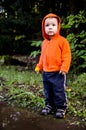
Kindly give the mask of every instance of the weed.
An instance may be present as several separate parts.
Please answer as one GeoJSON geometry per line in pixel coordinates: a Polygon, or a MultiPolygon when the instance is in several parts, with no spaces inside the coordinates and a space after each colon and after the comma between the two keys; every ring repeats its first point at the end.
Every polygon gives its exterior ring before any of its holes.
{"type": "MultiPolygon", "coordinates": [[[[4,97],[2,98],[0,98],[0,101],[5,101],[10,104],[15,106],[15,105],[20,107],[34,109],[34,110],[38,110],[42,107],[44,107],[44,99],[42,83],[41,74],[37,75],[35,72],[31,71],[21,71],[21,72],[16,69],[16,67],[12,66],[1,66],[0,69],[0,97],[4,97]]],[[[84,73],[77,76],[78,75],[73,75],[69,76],[67,91],[68,101],[69,108],[68,113],[71,115],[79,117],[85,122],[86,120],[86,85],[86,73],[84,73]]]]}

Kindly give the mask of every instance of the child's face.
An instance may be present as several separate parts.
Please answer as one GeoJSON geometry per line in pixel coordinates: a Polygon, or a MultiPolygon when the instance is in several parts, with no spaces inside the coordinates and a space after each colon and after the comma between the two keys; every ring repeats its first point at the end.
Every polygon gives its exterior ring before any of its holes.
{"type": "Polygon", "coordinates": [[[51,37],[55,35],[57,32],[58,27],[58,23],[56,18],[47,18],[45,21],[45,33],[51,37]]]}

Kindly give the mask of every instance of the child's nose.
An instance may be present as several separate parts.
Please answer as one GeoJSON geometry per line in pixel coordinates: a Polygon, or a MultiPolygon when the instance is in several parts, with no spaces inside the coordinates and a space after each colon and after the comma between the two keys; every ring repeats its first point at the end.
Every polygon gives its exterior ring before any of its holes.
{"type": "Polygon", "coordinates": [[[52,26],[49,26],[49,29],[52,29],[52,26]]]}

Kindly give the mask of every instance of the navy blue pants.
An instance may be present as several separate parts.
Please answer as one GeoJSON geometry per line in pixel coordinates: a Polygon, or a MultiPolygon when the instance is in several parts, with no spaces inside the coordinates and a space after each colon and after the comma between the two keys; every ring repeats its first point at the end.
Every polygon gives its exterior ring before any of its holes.
{"type": "Polygon", "coordinates": [[[45,105],[49,104],[50,106],[55,107],[58,109],[66,109],[67,107],[67,99],[65,91],[66,85],[66,75],[59,74],[59,72],[43,72],[43,83],[44,87],[45,101],[45,105]]]}

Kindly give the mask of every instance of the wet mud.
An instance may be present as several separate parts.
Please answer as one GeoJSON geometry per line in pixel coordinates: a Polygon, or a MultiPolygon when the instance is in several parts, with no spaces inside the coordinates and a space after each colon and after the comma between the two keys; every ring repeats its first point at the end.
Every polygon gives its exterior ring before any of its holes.
{"type": "Polygon", "coordinates": [[[67,116],[65,119],[55,119],[54,120],[53,115],[52,115],[45,117],[46,116],[41,116],[39,112],[36,113],[28,110],[24,109],[17,108],[10,106],[0,103],[0,130],[86,130],[86,126],[85,124],[81,124],[78,122],[79,121],[71,118],[70,120],[67,116]]]}

